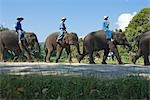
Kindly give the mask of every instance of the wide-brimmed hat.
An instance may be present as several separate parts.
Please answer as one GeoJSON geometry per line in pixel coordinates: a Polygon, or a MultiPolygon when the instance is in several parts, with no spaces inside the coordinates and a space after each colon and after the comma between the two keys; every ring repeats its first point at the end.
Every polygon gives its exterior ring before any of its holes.
{"type": "Polygon", "coordinates": [[[21,17],[17,17],[17,20],[24,20],[24,18],[20,16],[21,17]]]}
{"type": "Polygon", "coordinates": [[[110,16],[104,16],[104,20],[108,18],[110,16]]]}
{"type": "Polygon", "coordinates": [[[67,20],[67,18],[66,17],[62,17],[61,20],[67,20]]]}

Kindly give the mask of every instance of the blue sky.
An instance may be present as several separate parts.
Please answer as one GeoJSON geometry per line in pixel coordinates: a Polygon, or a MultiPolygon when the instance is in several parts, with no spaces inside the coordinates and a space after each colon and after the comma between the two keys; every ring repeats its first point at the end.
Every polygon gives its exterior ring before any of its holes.
{"type": "Polygon", "coordinates": [[[111,22],[110,29],[113,29],[112,30],[118,27],[117,23],[118,21],[118,17],[122,14],[133,14],[133,12],[139,12],[142,8],[149,7],[150,7],[150,0],[0,0],[0,24],[2,24],[6,27],[13,29],[14,24],[16,23],[16,19],[19,15],[24,17],[24,21],[22,22],[22,26],[25,31],[35,32],[37,35],[38,39],[40,42],[45,41],[46,37],[51,33],[54,32],[59,31],[59,25],[61,17],[65,16],[67,19],[66,24],[68,32],[76,32],[79,36],[83,36],[92,31],[98,30],[102,28],[103,16],[107,14],[110,18],[110,24],[111,22]]]}

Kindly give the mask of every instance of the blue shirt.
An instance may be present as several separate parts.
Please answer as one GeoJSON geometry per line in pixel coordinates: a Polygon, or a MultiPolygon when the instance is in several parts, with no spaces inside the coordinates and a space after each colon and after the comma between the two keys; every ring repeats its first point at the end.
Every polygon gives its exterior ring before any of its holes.
{"type": "Polygon", "coordinates": [[[23,31],[22,27],[20,22],[17,22],[15,28],[17,29],[15,30],[19,30],[23,31]]]}
{"type": "Polygon", "coordinates": [[[109,29],[109,22],[106,20],[104,20],[103,25],[103,30],[104,30],[106,35],[106,39],[111,39],[112,37],[112,33],[109,29]]]}
{"type": "Polygon", "coordinates": [[[66,30],[66,28],[64,22],[61,22],[59,28],[61,30],[66,30]]]}
{"type": "Polygon", "coordinates": [[[109,22],[106,20],[104,20],[103,25],[103,30],[105,31],[109,29],[109,22]]]}

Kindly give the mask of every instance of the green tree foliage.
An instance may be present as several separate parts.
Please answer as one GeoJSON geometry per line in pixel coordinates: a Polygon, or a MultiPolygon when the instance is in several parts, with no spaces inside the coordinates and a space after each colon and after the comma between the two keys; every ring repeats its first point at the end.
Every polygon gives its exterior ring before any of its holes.
{"type": "Polygon", "coordinates": [[[127,37],[129,41],[132,45],[133,49],[133,51],[136,51],[137,50],[137,46],[134,40],[134,38],[142,33],[143,33],[150,30],[150,8],[143,8],[140,12],[136,14],[130,22],[128,26],[128,28],[127,26],[125,32],[127,37]]]}
{"type": "Polygon", "coordinates": [[[0,32],[6,30],[10,30],[2,25],[0,25],[0,32]]]}
{"type": "Polygon", "coordinates": [[[136,14],[130,22],[128,26],[125,31],[125,32],[127,36],[129,41],[131,42],[134,49],[136,48],[134,41],[133,41],[135,37],[142,33],[143,33],[150,30],[150,8],[143,8],[140,12],[136,14]]]}

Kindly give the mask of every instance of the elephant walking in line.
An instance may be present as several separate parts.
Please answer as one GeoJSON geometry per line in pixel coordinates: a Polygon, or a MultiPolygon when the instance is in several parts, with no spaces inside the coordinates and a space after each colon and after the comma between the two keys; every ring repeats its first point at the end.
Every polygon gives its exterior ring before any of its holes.
{"type": "Polygon", "coordinates": [[[56,50],[57,50],[57,56],[55,62],[57,63],[60,58],[61,54],[63,49],[65,48],[67,53],[70,64],[72,62],[71,55],[70,45],[75,45],[77,49],[78,55],[80,55],[80,50],[78,41],[78,37],[76,33],[70,32],[72,33],[65,33],[65,35],[63,39],[63,40],[58,43],[56,42],[57,38],[58,37],[60,33],[59,32],[55,32],[55,33],[50,34],[47,38],[45,42],[45,49],[46,51],[45,62],[50,62],[50,58],[53,51],[56,50]]]}
{"type": "Polygon", "coordinates": [[[29,47],[33,47],[34,48],[36,52],[40,52],[40,47],[36,36],[35,33],[31,32],[25,32],[24,35],[24,39],[23,43],[26,45],[23,46],[19,45],[18,42],[18,37],[16,32],[12,30],[6,30],[8,31],[4,31],[0,32],[0,62],[3,61],[4,61],[4,52],[8,50],[9,50],[15,53],[14,60],[12,61],[17,61],[21,52],[24,52],[26,55],[27,60],[30,61],[31,61],[31,56],[29,47]]]}
{"type": "Polygon", "coordinates": [[[144,58],[144,65],[150,65],[149,59],[150,51],[150,31],[148,31],[136,37],[136,41],[138,44],[138,49],[137,53],[133,56],[132,61],[135,65],[137,59],[139,59],[142,55],[144,58]]]}
{"type": "Polygon", "coordinates": [[[114,41],[112,43],[112,40],[109,44],[109,46],[106,39],[106,37],[105,32],[101,30],[93,32],[92,32],[85,36],[84,40],[83,41],[83,54],[82,54],[77,57],[79,62],[83,59],[85,55],[88,55],[89,57],[89,63],[91,64],[95,64],[94,60],[93,59],[93,52],[101,50],[104,50],[104,54],[102,64],[107,64],[106,61],[109,51],[109,49],[114,53],[120,65],[121,63],[122,65],[121,57],[120,57],[118,52],[117,45],[124,45],[128,46],[129,50],[129,52],[132,48],[130,44],[128,42],[124,33],[120,32],[113,32],[113,37],[112,37],[114,41]]]}

